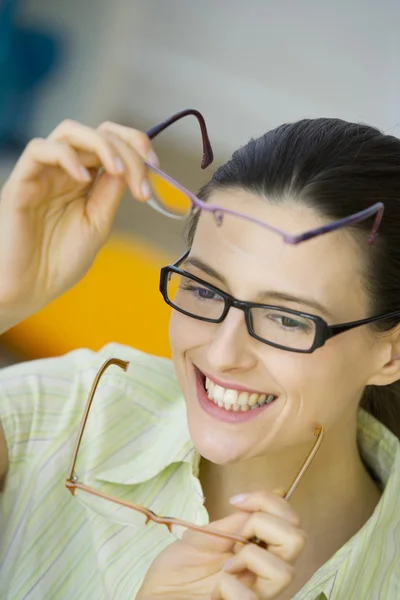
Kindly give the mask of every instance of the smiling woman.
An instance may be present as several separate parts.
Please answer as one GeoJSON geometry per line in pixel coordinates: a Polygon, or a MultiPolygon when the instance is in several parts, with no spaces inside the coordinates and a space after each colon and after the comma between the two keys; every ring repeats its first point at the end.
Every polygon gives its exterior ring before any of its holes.
{"type": "Polygon", "coordinates": [[[109,234],[117,206],[127,184],[135,198],[174,218],[190,213],[187,253],[161,270],[160,291],[172,310],[169,333],[173,362],[114,344],[97,353],[81,350],[56,359],[18,365],[0,373],[0,461],[3,489],[0,504],[0,578],[7,597],[13,600],[122,599],[286,600],[395,599],[400,585],[400,520],[398,502],[400,487],[400,250],[396,241],[400,230],[400,141],[371,127],[330,119],[306,120],[276,128],[238,150],[195,197],[160,170],[149,140],[183,116],[194,115],[200,123],[203,140],[203,167],[213,160],[204,120],[197,111],[182,111],[144,134],[109,122],[94,130],[73,122],[62,123],[47,140],[35,140],[28,146],[3,190],[0,205],[0,330],[5,330],[51,301],[81,279],[109,234]]]}
{"type": "MultiPolygon", "coordinates": [[[[389,331],[400,322],[400,296],[398,267],[400,259],[397,242],[400,220],[399,185],[400,143],[397,138],[384,135],[374,128],[333,119],[315,119],[282,126],[251,142],[236,152],[228,163],[220,168],[198,194],[200,200],[207,201],[219,191],[236,196],[239,191],[246,191],[272,203],[269,223],[279,209],[289,208],[283,215],[285,225],[292,220],[294,231],[302,228],[302,213],[308,210],[310,217],[318,222],[329,222],[344,219],[378,201],[384,202],[385,216],[380,225],[378,238],[372,245],[368,239],[374,221],[370,219],[359,222],[342,232],[342,239],[335,240],[332,235],[324,239],[332,244],[325,249],[312,242],[305,248],[311,256],[314,251],[319,255],[318,266],[325,271],[342,303],[346,305],[351,289],[360,286],[359,304],[352,316],[349,311],[343,312],[340,321],[371,318],[371,326],[377,331],[389,331]],[[346,240],[350,246],[346,257],[342,255],[336,266],[328,261],[346,240]],[[347,281],[342,281],[347,263],[354,256],[353,271],[347,281]]],[[[312,268],[312,262],[303,260],[298,252],[301,280],[294,296],[272,290],[267,297],[274,300],[314,309],[332,323],[339,320],[340,303],[335,305],[335,298],[325,286],[327,300],[323,306],[314,299],[304,299],[304,290],[322,289],[325,283],[312,268]]],[[[393,382],[365,387],[360,404],[373,413],[400,437],[400,381],[395,377],[393,382]]],[[[188,242],[192,245],[199,217],[198,212],[192,220],[188,232],[188,242]]],[[[271,249],[253,256],[262,261],[271,249]]],[[[292,276],[285,281],[285,287],[294,280],[292,276]]],[[[288,260],[292,258],[286,249],[288,260]]]]}

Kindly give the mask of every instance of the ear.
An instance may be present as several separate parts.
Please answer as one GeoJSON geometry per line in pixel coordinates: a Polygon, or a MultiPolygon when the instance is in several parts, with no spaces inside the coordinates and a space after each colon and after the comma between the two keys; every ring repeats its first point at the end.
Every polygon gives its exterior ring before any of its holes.
{"type": "Polygon", "coordinates": [[[368,380],[367,385],[371,385],[386,386],[400,379],[400,324],[382,338],[382,344],[380,348],[377,369],[368,380]]]}

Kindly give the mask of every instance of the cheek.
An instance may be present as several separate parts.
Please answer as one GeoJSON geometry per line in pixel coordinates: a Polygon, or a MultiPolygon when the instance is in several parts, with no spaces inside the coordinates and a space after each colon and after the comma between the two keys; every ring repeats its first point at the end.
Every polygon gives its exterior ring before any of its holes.
{"type": "Polygon", "coordinates": [[[171,315],[169,326],[169,338],[172,355],[177,356],[193,348],[207,344],[212,335],[211,331],[216,325],[207,323],[194,319],[174,310],[171,315]]]}
{"type": "Polygon", "coordinates": [[[179,325],[180,317],[181,317],[177,311],[173,310],[171,314],[169,325],[169,339],[172,355],[177,351],[177,349],[181,347],[183,342],[182,337],[183,330],[179,325]]]}
{"type": "Polygon", "coordinates": [[[358,403],[369,374],[368,365],[368,349],[362,336],[354,333],[346,338],[346,334],[331,340],[323,347],[308,355],[286,353],[269,366],[290,400],[291,409],[296,411],[299,419],[309,423],[319,421],[327,426],[339,420],[348,411],[353,413],[358,403]]]}
{"type": "Polygon", "coordinates": [[[213,325],[192,318],[182,314],[177,311],[173,311],[171,315],[169,326],[169,335],[171,354],[175,372],[179,385],[185,397],[188,392],[188,388],[191,384],[191,379],[188,375],[187,364],[187,356],[190,351],[197,348],[206,346],[209,342],[212,336],[211,329],[213,325]]]}

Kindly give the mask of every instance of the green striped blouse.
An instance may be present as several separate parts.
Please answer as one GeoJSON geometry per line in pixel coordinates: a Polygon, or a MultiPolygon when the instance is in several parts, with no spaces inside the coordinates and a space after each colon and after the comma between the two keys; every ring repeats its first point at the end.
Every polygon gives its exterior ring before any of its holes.
{"type": "MultiPolygon", "coordinates": [[[[134,598],[152,561],[173,539],[165,528],[153,524],[135,529],[121,525],[71,496],[64,484],[83,408],[95,374],[106,358],[117,357],[131,362],[127,373],[111,366],[104,376],[97,392],[83,441],[77,469],[81,479],[100,490],[151,507],[156,513],[175,515],[204,525],[208,519],[197,474],[199,459],[188,434],[184,405],[170,361],[145,354],[113,343],[98,353],[80,349],[63,357],[17,365],[0,371],[0,415],[9,451],[9,470],[0,500],[0,600],[125,600],[134,598]]],[[[381,481],[384,493],[372,517],[311,579],[296,596],[295,600],[328,600],[400,599],[400,442],[383,426],[364,411],[359,412],[359,446],[364,459],[381,481]]]]}

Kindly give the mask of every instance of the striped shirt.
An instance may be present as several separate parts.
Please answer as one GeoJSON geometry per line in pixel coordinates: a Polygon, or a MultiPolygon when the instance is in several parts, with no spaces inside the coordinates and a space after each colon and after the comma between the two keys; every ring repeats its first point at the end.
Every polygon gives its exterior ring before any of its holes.
{"type": "MultiPolygon", "coordinates": [[[[133,527],[117,523],[114,516],[87,501],[83,503],[69,494],[64,484],[85,402],[97,371],[106,358],[117,357],[131,362],[127,373],[112,365],[104,374],[94,400],[78,459],[77,470],[81,480],[99,490],[150,507],[155,513],[173,515],[202,525],[208,522],[198,475],[199,457],[194,448],[187,428],[184,403],[169,360],[147,355],[123,346],[111,344],[98,353],[80,349],[63,357],[16,365],[0,372],[0,414],[9,452],[9,469],[0,502],[0,600],[125,600],[134,598],[152,561],[174,539],[163,526],[152,524],[133,527]]],[[[344,600],[377,599],[394,600],[400,597],[400,511],[398,507],[400,492],[400,444],[396,437],[374,418],[360,409],[358,423],[359,448],[364,460],[381,482],[383,494],[371,518],[331,559],[320,568],[296,596],[294,600],[344,600]]]]}

